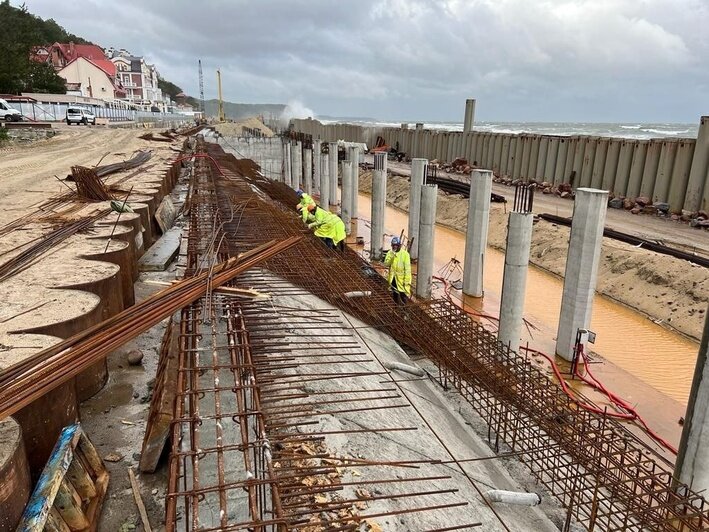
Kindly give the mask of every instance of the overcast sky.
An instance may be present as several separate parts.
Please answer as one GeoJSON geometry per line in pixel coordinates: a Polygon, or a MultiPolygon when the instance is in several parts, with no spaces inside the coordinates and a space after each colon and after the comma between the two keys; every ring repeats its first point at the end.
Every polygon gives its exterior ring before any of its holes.
{"type": "Polygon", "coordinates": [[[476,119],[498,121],[697,122],[700,115],[709,113],[709,0],[173,0],[25,0],[30,11],[45,18],[53,18],[68,30],[106,47],[125,48],[154,62],[163,76],[181,86],[188,93],[198,97],[197,59],[203,59],[206,98],[216,97],[215,69],[221,67],[225,99],[238,103],[295,103],[323,115],[371,117],[397,121],[462,121],[465,97],[477,97],[476,119]]]}

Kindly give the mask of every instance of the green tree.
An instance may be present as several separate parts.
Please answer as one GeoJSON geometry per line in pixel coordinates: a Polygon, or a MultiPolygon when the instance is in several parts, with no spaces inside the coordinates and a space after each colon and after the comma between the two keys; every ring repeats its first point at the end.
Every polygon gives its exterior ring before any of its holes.
{"type": "Polygon", "coordinates": [[[46,21],[30,13],[24,4],[17,8],[10,5],[9,0],[1,0],[0,5],[0,48],[2,55],[0,62],[0,93],[10,93],[15,94],[23,91],[46,92],[66,92],[65,84],[56,74],[52,75],[51,68],[39,66],[31,61],[29,57],[32,47],[60,42],[88,43],[88,41],[67,32],[52,19],[46,21]]]}

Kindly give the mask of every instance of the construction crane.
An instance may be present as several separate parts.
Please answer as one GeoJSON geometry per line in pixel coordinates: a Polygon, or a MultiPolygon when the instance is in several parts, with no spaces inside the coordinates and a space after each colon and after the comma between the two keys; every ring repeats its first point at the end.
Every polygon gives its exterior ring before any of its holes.
{"type": "Polygon", "coordinates": [[[199,70],[199,79],[200,101],[200,110],[202,115],[202,119],[206,121],[206,113],[204,96],[204,92],[203,73],[202,69],[201,58],[198,62],[199,70]]]}
{"type": "Polygon", "coordinates": [[[225,118],[223,100],[222,95],[221,74],[218,68],[216,72],[217,73],[218,93],[218,118],[219,122],[225,122],[225,118]]]}

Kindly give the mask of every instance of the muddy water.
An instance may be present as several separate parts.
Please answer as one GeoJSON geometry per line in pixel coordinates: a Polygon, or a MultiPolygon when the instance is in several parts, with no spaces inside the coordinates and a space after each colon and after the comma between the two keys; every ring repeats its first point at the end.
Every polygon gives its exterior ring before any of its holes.
{"type": "MultiPolygon", "coordinates": [[[[642,315],[604,297],[595,296],[591,328],[597,333],[596,343],[591,350],[622,370],[610,378],[619,385],[632,387],[622,375],[626,372],[681,404],[686,405],[698,350],[698,344],[655,324],[642,315]]],[[[561,301],[563,283],[561,279],[530,265],[527,283],[525,317],[535,327],[524,332],[524,341],[528,341],[530,346],[548,353],[553,353],[561,301]]],[[[485,259],[485,297],[481,299],[465,298],[465,304],[488,314],[498,316],[505,254],[489,247],[485,259]]],[[[435,239],[435,270],[442,274],[452,258],[464,261],[465,234],[437,225],[435,239]]],[[[398,234],[407,227],[408,217],[406,213],[387,206],[385,225],[388,235],[398,234]]],[[[370,197],[359,195],[359,232],[368,239],[368,221],[370,214],[370,197]]],[[[610,368],[593,368],[598,375],[609,374],[610,368]]],[[[450,276],[451,282],[460,279],[462,274],[456,272],[450,276]]]]}

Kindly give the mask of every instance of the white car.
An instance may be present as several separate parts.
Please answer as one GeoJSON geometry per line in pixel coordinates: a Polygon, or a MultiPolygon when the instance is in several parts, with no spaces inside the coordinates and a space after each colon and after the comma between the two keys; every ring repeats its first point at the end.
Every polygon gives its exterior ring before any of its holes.
{"type": "Polygon", "coordinates": [[[67,107],[66,116],[66,122],[68,125],[75,124],[82,124],[86,125],[90,123],[95,126],[96,118],[93,111],[83,107],[73,106],[67,107]]]}
{"type": "Polygon", "coordinates": [[[5,121],[9,122],[22,120],[22,114],[17,110],[11,107],[8,102],[3,99],[0,99],[0,121],[5,121]]]}

